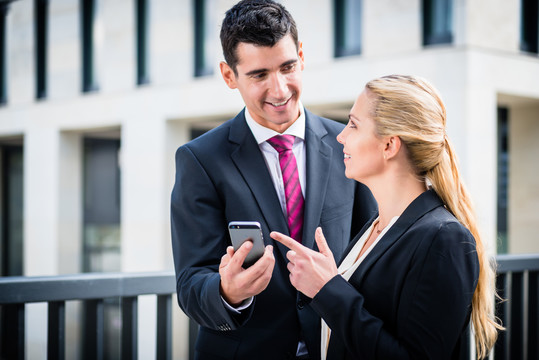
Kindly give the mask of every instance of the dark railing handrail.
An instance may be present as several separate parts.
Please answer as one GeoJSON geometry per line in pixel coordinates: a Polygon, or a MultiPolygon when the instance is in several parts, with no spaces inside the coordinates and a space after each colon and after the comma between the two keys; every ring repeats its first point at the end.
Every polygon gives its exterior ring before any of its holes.
{"type": "Polygon", "coordinates": [[[516,271],[539,271],[539,254],[505,254],[501,255],[496,256],[497,269],[496,269],[498,273],[502,273],[516,271]]]}
{"type": "Polygon", "coordinates": [[[36,276],[28,277],[24,276],[0,277],[0,304],[9,304],[43,302],[96,299],[118,297],[126,297],[150,294],[157,295],[173,294],[176,290],[174,272],[149,272],[147,273],[88,273],[52,276],[36,276]]]}

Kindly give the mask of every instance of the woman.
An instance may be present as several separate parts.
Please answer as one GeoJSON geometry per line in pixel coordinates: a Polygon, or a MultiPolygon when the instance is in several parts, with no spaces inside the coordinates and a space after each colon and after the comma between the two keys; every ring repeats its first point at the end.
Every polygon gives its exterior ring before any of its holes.
{"type": "Polygon", "coordinates": [[[485,357],[494,344],[500,326],[493,317],[494,291],[494,273],[478,231],[470,199],[460,178],[455,155],[445,130],[446,116],[445,108],[436,90],[424,80],[416,77],[394,75],[375,79],[368,83],[350,111],[348,126],[336,137],[343,146],[347,177],[363,183],[370,188],[379,205],[379,213],[368,223],[351,243],[338,268],[319,227],[316,232],[317,252],[303,246],[282,234],[274,232],[270,235],[291,249],[287,254],[291,283],[300,291],[311,298],[311,307],[322,317],[321,347],[322,359],[459,359],[467,352],[466,342],[468,323],[472,319],[478,358],[485,357]]]}

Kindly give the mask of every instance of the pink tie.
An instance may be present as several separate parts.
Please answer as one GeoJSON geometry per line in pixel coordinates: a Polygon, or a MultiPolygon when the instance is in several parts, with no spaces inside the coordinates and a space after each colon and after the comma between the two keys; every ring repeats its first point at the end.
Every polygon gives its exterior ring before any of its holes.
{"type": "Polygon", "coordinates": [[[291,135],[277,135],[266,141],[278,151],[279,155],[279,161],[285,189],[286,207],[288,224],[291,237],[301,243],[303,230],[304,201],[301,188],[296,160],[292,148],[295,137],[291,135]]]}

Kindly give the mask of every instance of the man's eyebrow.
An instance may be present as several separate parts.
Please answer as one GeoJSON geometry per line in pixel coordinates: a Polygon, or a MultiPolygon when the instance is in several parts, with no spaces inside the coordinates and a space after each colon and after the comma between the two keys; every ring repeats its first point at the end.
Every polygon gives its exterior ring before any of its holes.
{"type": "Polygon", "coordinates": [[[263,73],[268,71],[268,69],[255,69],[250,71],[245,74],[247,76],[251,76],[263,73]]]}
{"type": "MultiPolygon", "coordinates": [[[[258,69],[252,70],[246,73],[245,75],[247,76],[251,76],[270,71],[269,70],[264,68],[262,69],[258,69]]],[[[280,65],[280,68],[293,64],[298,62],[298,60],[296,59],[293,59],[286,61],[280,65]]]]}

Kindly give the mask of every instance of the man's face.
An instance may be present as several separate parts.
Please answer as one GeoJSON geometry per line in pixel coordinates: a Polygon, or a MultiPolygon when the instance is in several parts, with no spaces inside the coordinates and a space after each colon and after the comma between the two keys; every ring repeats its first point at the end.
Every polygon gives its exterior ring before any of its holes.
{"type": "Polygon", "coordinates": [[[261,125],[281,133],[285,131],[299,116],[299,101],[302,89],[302,72],[304,68],[304,62],[303,51],[300,42],[298,50],[291,36],[287,35],[272,47],[258,46],[241,42],[236,49],[238,59],[237,76],[225,62],[221,63],[221,73],[228,86],[232,89],[238,89],[247,108],[255,121],[261,125]]]}

